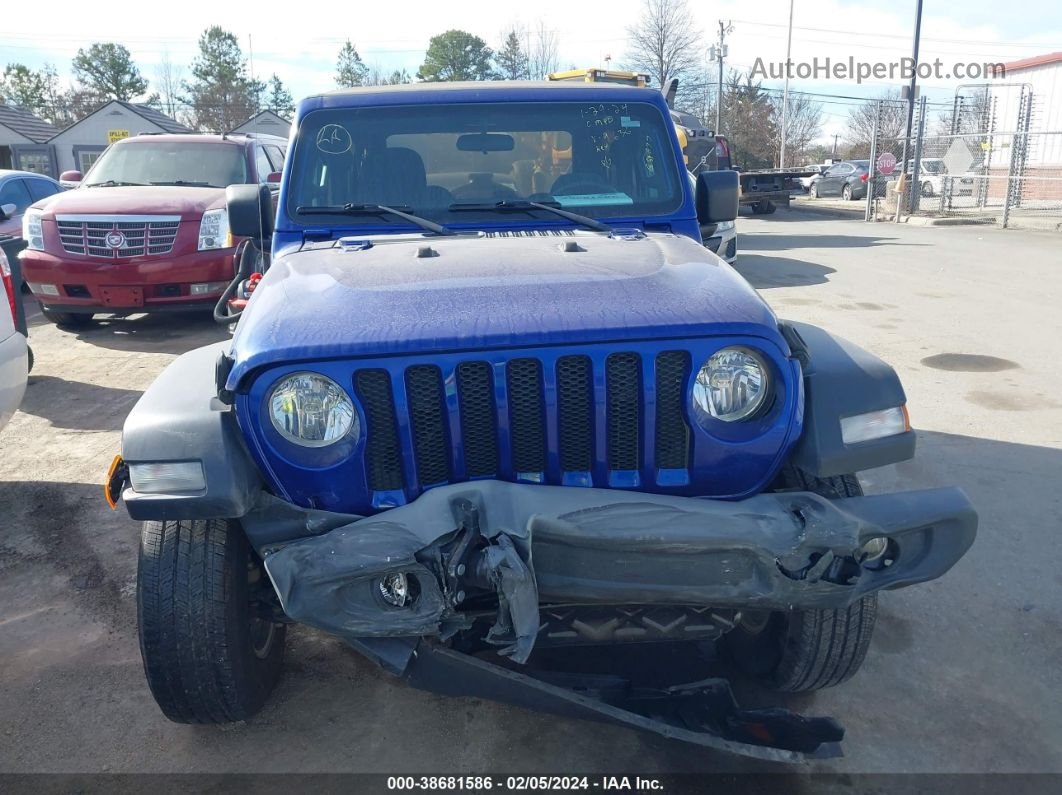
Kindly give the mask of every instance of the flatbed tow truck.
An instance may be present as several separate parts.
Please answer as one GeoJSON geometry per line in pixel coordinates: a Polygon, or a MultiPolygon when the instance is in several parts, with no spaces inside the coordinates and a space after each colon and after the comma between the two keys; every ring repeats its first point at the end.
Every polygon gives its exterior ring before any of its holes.
{"type": "MultiPolygon", "coordinates": [[[[671,79],[662,87],[689,171],[695,175],[704,170],[737,170],[739,178],[739,204],[750,207],[752,214],[772,214],[779,205],[788,207],[792,193],[801,190],[798,180],[816,173],[813,169],[777,169],[743,170],[734,167],[728,138],[707,128],[694,114],[674,108],[679,80],[671,79]]],[[[588,68],[549,73],[548,79],[553,81],[601,82],[617,83],[641,88],[648,87],[651,81],[649,74],[630,71],[588,68]]]]}

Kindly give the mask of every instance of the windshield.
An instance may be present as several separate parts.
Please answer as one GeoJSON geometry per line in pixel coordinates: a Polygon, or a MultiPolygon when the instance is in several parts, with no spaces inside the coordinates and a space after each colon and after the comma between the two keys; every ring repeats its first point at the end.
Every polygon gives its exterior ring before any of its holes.
{"type": "MultiPolygon", "coordinates": [[[[593,218],[647,217],[675,212],[683,202],[683,185],[672,149],[670,123],[657,108],[648,103],[516,102],[334,109],[311,112],[302,122],[294,151],[285,211],[300,224],[335,224],[344,205],[389,205],[442,223],[499,222],[503,216],[497,202],[542,201],[593,218]],[[335,217],[320,209],[337,208],[335,217]]],[[[410,225],[398,216],[346,215],[342,225],[410,225]]],[[[504,218],[556,222],[556,218],[530,208],[522,218],[509,211],[504,218]]]]}
{"type": "Polygon", "coordinates": [[[85,178],[84,183],[89,186],[105,184],[166,185],[174,184],[223,188],[229,185],[247,182],[247,168],[242,146],[221,143],[143,142],[133,143],[113,145],[102,155],[85,178]]]}

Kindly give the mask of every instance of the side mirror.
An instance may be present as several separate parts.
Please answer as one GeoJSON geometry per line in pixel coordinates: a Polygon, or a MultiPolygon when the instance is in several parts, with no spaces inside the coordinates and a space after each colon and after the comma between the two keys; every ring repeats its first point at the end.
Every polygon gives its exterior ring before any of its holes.
{"type": "Polygon", "coordinates": [[[260,241],[267,241],[273,233],[273,212],[271,192],[267,185],[236,184],[226,187],[226,201],[229,219],[229,227],[232,234],[239,237],[247,237],[260,241]]]}
{"type": "Polygon", "coordinates": [[[270,184],[280,184],[282,177],[282,172],[272,172],[267,175],[266,183],[270,184]]]}
{"type": "Polygon", "coordinates": [[[695,202],[698,224],[715,224],[736,219],[738,215],[739,195],[739,183],[738,172],[730,170],[703,171],[698,174],[695,195],[695,202]]]}
{"type": "Polygon", "coordinates": [[[6,203],[0,206],[0,220],[8,220],[17,212],[17,206],[12,203],[6,203]]]}
{"type": "Polygon", "coordinates": [[[81,183],[83,177],[82,172],[75,170],[69,170],[61,173],[59,180],[60,184],[65,187],[73,187],[81,183]]]}

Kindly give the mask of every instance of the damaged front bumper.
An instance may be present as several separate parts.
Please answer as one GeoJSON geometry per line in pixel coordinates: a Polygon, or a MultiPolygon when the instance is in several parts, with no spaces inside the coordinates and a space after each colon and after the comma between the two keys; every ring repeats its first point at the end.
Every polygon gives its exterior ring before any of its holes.
{"type": "MultiPolygon", "coordinates": [[[[397,673],[424,680],[423,661],[411,671],[410,660],[431,658],[435,668],[488,666],[494,673],[472,673],[553,702],[559,697],[538,679],[445,649],[438,642],[470,628],[486,607],[495,619],[485,639],[516,663],[526,663],[540,633],[541,605],[678,605],[740,610],[779,610],[845,607],[868,593],[933,580],[953,566],[973,543],[978,519],[964,493],[955,488],[832,500],[807,492],[770,493],[735,502],[612,491],[478,481],[432,489],[410,504],[365,519],[299,511],[269,498],[242,520],[251,540],[318,533],[290,543],[257,543],[285,613],[293,619],[344,637],[397,673]],[[380,649],[408,649],[404,664],[380,649]]],[[[696,683],[697,687],[670,696],[712,702],[715,718],[697,733],[703,744],[774,745],[804,752],[808,730],[819,742],[831,740],[839,729],[835,724],[800,725],[805,740],[783,741],[779,737],[797,729],[790,722],[811,720],[787,713],[781,723],[745,738],[736,727],[750,720],[716,684],[696,683]],[[719,710],[730,715],[719,728],[719,710]]],[[[591,709],[598,718],[615,719],[614,710],[639,715],[629,703],[621,709],[600,699],[572,701],[561,693],[560,700],[577,713],[591,709]]],[[[666,722],[654,730],[676,737],[677,728],[666,722]]],[[[479,691],[475,694],[523,703],[519,699],[479,691]]],[[[445,674],[434,683],[455,679],[445,674]]]]}

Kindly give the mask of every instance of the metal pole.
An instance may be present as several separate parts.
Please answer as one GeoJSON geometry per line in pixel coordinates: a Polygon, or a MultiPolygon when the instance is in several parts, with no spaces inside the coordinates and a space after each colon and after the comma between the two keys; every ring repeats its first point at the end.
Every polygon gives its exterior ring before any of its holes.
{"type": "Polygon", "coordinates": [[[910,209],[912,213],[919,209],[920,197],[920,162],[925,128],[927,99],[924,95],[920,100],[918,133],[915,140],[914,157],[912,172],[912,181],[910,209]]]}
{"type": "Polygon", "coordinates": [[[723,91],[723,74],[724,70],[723,59],[724,33],[724,24],[720,19],[719,24],[719,41],[717,53],[718,63],[718,83],[715,134],[720,136],[721,132],[721,115],[723,91]]]}
{"type": "Polygon", "coordinates": [[[909,90],[905,136],[909,140],[912,132],[914,108],[920,43],[920,36],[922,17],[923,0],[917,0],[916,18],[913,47],[913,70],[909,90]]]}
{"type": "Polygon", "coordinates": [[[879,129],[879,124],[881,116],[882,102],[879,100],[877,104],[874,119],[870,154],[869,171],[870,175],[867,194],[864,220],[869,223],[873,218],[873,207],[874,195],[876,192],[875,182],[876,172],[877,141],[879,129]]]}
{"type": "Polygon", "coordinates": [[[779,164],[780,170],[785,168],[787,122],[787,109],[790,77],[791,45],[793,25],[794,0],[790,0],[790,5],[785,68],[786,72],[783,95],[783,102],[781,118],[781,138],[779,164]]]}
{"type": "MultiPolygon", "coordinates": [[[[904,140],[902,150],[903,156],[901,162],[901,174],[905,174],[908,145],[912,132],[915,95],[916,90],[923,2],[923,0],[917,0],[916,15],[912,58],[913,62],[912,73],[907,100],[907,115],[904,140]]],[[[897,195],[897,209],[895,221],[899,223],[901,216],[903,201],[903,196],[897,195]]]]}

